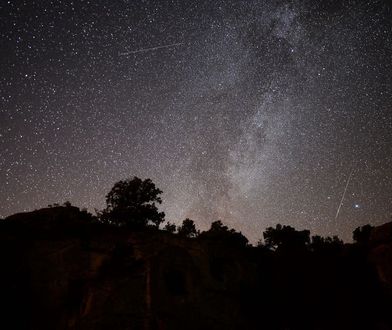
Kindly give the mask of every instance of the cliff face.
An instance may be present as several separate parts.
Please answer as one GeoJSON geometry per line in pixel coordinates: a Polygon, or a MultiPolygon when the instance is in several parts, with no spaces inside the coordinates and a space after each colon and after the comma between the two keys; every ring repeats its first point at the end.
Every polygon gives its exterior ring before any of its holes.
{"type": "MultiPolygon", "coordinates": [[[[368,264],[368,258],[350,247],[338,255],[276,255],[254,248],[240,248],[221,244],[215,241],[183,238],[160,231],[133,232],[95,224],[88,215],[72,207],[57,207],[13,216],[0,223],[0,255],[2,268],[0,279],[3,324],[9,324],[8,329],[242,329],[392,329],[387,318],[390,296],[386,295],[372,265],[368,264]]],[[[388,283],[388,259],[376,260],[378,274],[388,283]]]]}
{"type": "Polygon", "coordinates": [[[392,293],[392,223],[388,223],[381,226],[374,228],[371,234],[370,240],[371,250],[371,258],[375,265],[376,265],[378,274],[380,279],[384,284],[392,293]]]}
{"type": "Polygon", "coordinates": [[[81,213],[75,208],[58,207],[13,216],[7,219],[1,234],[3,267],[6,271],[1,274],[1,285],[6,292],[2,300],[7,300],[8,310],[4,315],[15,329],[29,328],[38,329],[184,329],[217,328],[234,329],[239,327],[241,304],[238,299],[242,282],[252,283],[255,272],[254,266],[236,250],[224,251],[195,240],[184,239],[166,233],[153,231],[134,233],[82,222],[81,213]]]}

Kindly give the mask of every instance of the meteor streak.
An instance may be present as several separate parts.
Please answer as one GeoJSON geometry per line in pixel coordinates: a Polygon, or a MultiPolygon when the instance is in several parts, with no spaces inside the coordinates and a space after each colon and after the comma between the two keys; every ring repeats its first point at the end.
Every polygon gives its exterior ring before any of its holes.
{"type": "Polygon", "coordinates": [[[352,169],[350,173],[347,181],[346,184],[343,194],[338,207],[337,210],[335,218],[335,222],[337,220],[341,207],[343,203],[343,201],[345,197],[346,192],[352,176],[354,170],[352,169]]]}
{"type": "Polygon", "coordinates": [[[183,43],[184,42],[178,43],[177,43],[166,45],[158,46],[149,48],[145,48],[132,51],[127,52],[119,53],[120,56],[127,56],[127,55],[139,53],[151,51],[166,48],[173,47],[184,44],[183,43]]]}

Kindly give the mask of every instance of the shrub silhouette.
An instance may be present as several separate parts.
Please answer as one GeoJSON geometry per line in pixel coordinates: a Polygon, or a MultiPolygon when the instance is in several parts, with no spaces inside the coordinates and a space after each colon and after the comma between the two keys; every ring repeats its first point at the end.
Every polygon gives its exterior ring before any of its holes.
{"type": "Polygon", "coordinates": [[[136,176],[133,179],[129,179],[117,182],[106,196],[107,207],[100,215],[101,221],[122,226],[125,225],[134,228],[141,228],[146,227],[150,223],[156,227],[158,227],[164,220],[165,213],[159,212],[156,204],[161,204],[162,201],[160,195],[162,191],[156,187],[154,183],[150,179],[142,180],[136,176]]]}

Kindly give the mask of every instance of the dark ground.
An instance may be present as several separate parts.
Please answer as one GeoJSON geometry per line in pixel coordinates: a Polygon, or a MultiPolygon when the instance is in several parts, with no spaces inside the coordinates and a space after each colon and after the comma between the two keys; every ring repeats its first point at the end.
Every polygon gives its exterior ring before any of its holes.
{"type": "Polygon", "coordinates": [[[86,213],[74,207],[55,207],[12,216],[0,222],[0,255],[1,261],[0,284],[2,306],[0,314],[4,329],[275,329],[329,329],[392,329],[392,223],[373,229],[369,245],[346,244],[340,248],[311,251],[289,250],[273,252],[263,248],[238,246],[229,242],[201,236],[191,239],[152,229],[139,232],[98,224],[86,213]]]}

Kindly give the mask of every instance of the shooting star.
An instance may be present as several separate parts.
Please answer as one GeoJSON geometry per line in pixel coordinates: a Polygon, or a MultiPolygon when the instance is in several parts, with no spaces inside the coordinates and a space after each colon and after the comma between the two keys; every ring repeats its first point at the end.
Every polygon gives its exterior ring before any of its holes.
{"type": "Polygon", "coordinates": [[[335,221],[337,220],[341,207],[343,203],[348,186],[351,180],[351,179],[354,169],[352,169],[347,180],[343,194],[336,212],[335,221]]]}
{"type": "Polygon", "coordinates": [[[182,41],[181,43],[177,43],[166,45],[158,46],[149,48],[145,48],[132,51],[127,52],[119,53],[120,56],[125,56],[138,53],[146,52],[160,49],[173,47],[184,44],[183,43],[182,41]]]}

